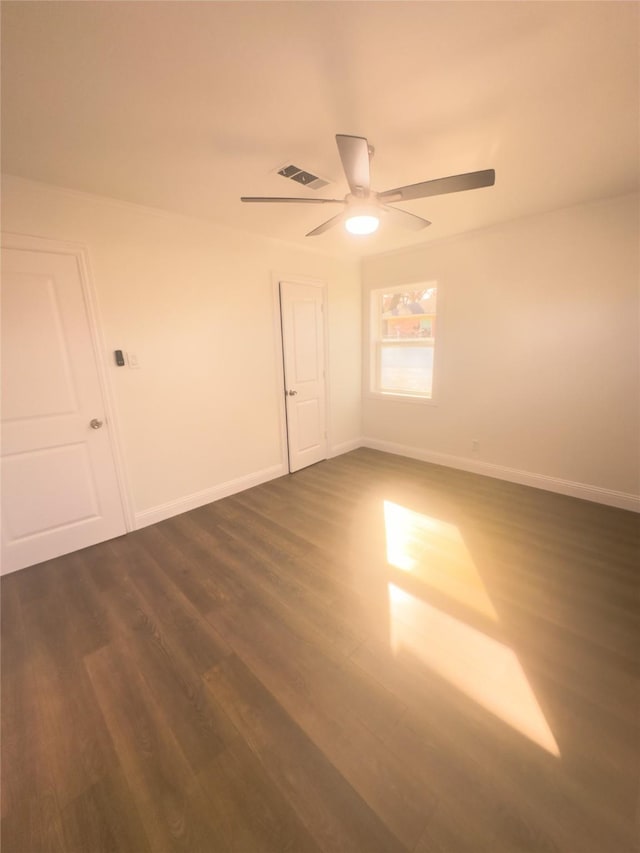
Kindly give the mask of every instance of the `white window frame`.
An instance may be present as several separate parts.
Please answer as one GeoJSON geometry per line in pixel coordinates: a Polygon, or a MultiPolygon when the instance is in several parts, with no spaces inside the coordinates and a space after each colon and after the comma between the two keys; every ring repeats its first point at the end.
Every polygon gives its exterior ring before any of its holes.
{"type": "Polygon", "coordinates": [[[383,399],[425,405],[436,405],[436,381],[441,343],[441,287],[436,280],[413,282],[396,285],[371,287],[366,290],[365,314],[368,346],[367,347],[367,368],[365,372],[365,396],[378,399],[383,399]],[[436,335],[432,343],[418,339],[411,339],[394,341],[382,338],[382,310],[381,299],[384,294],[399,293],[430,287],[437,288],[436,335]],[[431,395],[393,390],[384,390],[380,388],[381,365],[381,351],[383,344],[392,346],[433,347],[432,387],[431,395]]]}

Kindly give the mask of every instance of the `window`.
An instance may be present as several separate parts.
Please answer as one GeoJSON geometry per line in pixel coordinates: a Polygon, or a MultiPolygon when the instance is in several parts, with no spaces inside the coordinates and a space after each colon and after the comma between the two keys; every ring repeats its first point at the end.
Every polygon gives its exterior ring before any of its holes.
{"type": "Polygon", "coordinates": [[[436,335],[436,313],[437,291],[436,282],[372,290],[370,294],[371,324],[371,339],[370,389],[373,393],[427,399],[433,399],[433,387],[434,348],[436,335]]]}

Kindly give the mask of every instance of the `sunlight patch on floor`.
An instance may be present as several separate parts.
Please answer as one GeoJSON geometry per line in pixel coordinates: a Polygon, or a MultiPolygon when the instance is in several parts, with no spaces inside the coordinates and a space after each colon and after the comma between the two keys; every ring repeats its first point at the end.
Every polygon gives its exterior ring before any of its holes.
{"type": "Polygon", "coordinates": [[[389,582],[388,587],[391,621],[391,646],[395,654],[404,649],[415,654],[432,670],[497,717],[555,756],[560,756],[559,749],[516,655],[510,648],[410,594],[389,582]]]}
{"type": "Polygon", "coordinates": [[[460,532],[455,525],[415,512],[395,503],[384,500],[384,509],[387,555],[387,561],[396,568],[409,572],[419,580],[456,601],[494,620],[498,617],[460,532]]]}
{"type": "MultiPolygon", "coordinates": [[[[388,588],[390,615],[390,642],[393,653],[397,655],[403,649],[412,652],[428,667],[478,704],[554,756],[561,756],[558,746],[515,652],[506,645],[390,582],[388,588]]],[[[497,621],[498,617],[457,526],[412,511],[386,500],[384,507],[388,562],[455,600],[497,621]]]]}

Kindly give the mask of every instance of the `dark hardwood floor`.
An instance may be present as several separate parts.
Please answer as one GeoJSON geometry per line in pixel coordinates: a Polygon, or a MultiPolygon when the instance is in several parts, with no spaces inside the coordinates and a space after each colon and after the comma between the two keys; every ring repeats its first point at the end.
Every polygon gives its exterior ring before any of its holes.
{"type": "Polygon", "coordinates": [[[369,450],[361,449],[112,541],[6,576],[2,581],[2,853],[159,851],[419,853],[554,851],[565,853],[630,853],[637,850],[640,753],[639,727],[638,516],[623,511],[369,450]]]}

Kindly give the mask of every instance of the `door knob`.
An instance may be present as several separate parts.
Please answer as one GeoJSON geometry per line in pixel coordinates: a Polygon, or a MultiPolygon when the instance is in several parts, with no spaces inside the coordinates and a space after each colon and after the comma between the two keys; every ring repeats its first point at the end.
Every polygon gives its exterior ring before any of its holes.
{"type": "Polygon", "coordinates": [[[289,396],[293,396],[297,395],[298,392],[295,390],[290,390],[287,392],[289,396]]]}
{"type": "Polygon", "coordinates": [[[103,425],[103,421],[96,418],[95,418],[90,421],[90,427],[95,430],[100,429],[103,425]]]}

